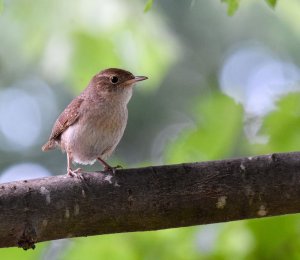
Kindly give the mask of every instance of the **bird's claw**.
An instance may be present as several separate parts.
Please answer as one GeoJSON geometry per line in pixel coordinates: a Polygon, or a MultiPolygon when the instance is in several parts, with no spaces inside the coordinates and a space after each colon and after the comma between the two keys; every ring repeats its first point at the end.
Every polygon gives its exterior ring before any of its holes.
{"type": "Polygon", "coordinates": [[[111,167],[113,166],[104,167],[104,171],[101,172],[105,173],[110,173],[115,174],[117,169],[119,169],[124,168],[120,165],[116,165],[118,166],[115,166],[111,167]]]}
{"type": "Polygon", "coordinates": [[[73,170],[69,168],[67,172],[68,176],[72,177],[76,177],[80,179],[83,179],[83,176],[81,175],[82,169],[80,168],[76,168],[78,169],[73,170]]]}

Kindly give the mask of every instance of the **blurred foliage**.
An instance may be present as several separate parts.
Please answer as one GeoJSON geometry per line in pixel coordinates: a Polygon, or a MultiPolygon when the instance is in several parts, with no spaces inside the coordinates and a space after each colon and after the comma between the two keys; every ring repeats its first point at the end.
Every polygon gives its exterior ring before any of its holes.
{"type": "MultiPolygon", "coordinates": [[[[227,11],[228,15],[232,16],[237,10],[239,7],[239,5],[242,0],[221,0],[221,1],[226,3],[227,5],[227,11]]],[[[277,4],[277,0],[265,0],[268,4],[270,7],[275,8],[276,4],[277,4]]]]}
{"type": "Polygon", "coordinates": [[[254,244],[252,250],[246,255],[250,258],[255,259],[299,259],[300,255],[300,249],[299,251],[300,242],[299,238],[300,232],[300,227],[299,216],[295,215],[291,215],[289,216],[284,216],[273,218],[263,219],[259,221],[252,220],[246,222],[247,228],[251,231],[253,238],[254,244]]]}
{"type": "Polygon", "coordinates": [[[192,129],[187,129],[181,132],[178,138],[169,145],[166,156],[167,156],[166,161],[170,163],[176,163],[192,161],[207,160],[211,160],[225,157],[233,153],[231,150],[235,148],[234,144],[239,141],[239,136],[241,135],[242,115],[242,110],[240,106],[236,105],[232,99],[218,92],[219,93],[213,93],[209,96],[206,96],[198,102],[194,113],[195,113],[196,122],[192,129]],[[223,123],[225,119],[227,123],[223,123]]]}
{"type": "Polygon", "coordinates": [[[262,133],[267,135],[269,138],[269,142],[264,145],[253,145],[253,153],[261,153],[284,152],[295,151],[299,150],[300,144],[300,137],[299,133],[298,128],[300,124],[300,94],[294,93],[295,94],[290,94],[284,97],[278,102],[276,110],[271,113],[265,118],[264,123],[262,130],[262,133]]]}
{"type": "MultiPolygon", "coordinates": [[[[239,6],[241,0],[221,0],[221,1],[226,3],[227,5],[227,12],[230,16],[234,14],[237,10],[239,6]]],[[[148,0],[145,5],[144,12],[148,12],[152,7],[153,3],[153,0],[148,0]]],[[[265,0],[273,9],[276,5],[277,3],[277,0],[265,0]]]]}
{"type": "MultiPolygon", "coordinates": [[[[91,74],[96,74],[99,70],[99,68],[112,67],[117,67],[121,64],[125,64],[130,69],[134,64],[130,64],[129,60],[139,65],[139,73],[149,75],[152,80],[152,84],[146,89],[148,91],[158,86],[161,76],[173,61],[170,52],[172,45],[167,46],[163,44],[154,44],[151,34],[148,34],[141,31],[141,28],[134,28],[137,26],[133,26],[133,32],[128,32],[128,36],[124,33],[115,39],[110,38],[111,31],[95,35],[84,31],[80,31],[72,33],[72,42],[74,43],[72,61],[73,68],[71,74],[72,84],[78,92],[82,90],[82,86],[88,82],[91,74]],[[129,51],[122,48],[130,46],[122,46],[116,47],[116,41],[122,41],[125,45],[127,38],[131,38],[136,46],[143,46],[135,49],[135,53],[128,53],[131,57],[124,56],[124,52],[129,51]]],[[[116,28],[116,34],[123,30],[126,31],[126,25],[121,28],[116,28]]]]}
{"type": "Polygon", "coordinates": [[[3,11],[4,5],[3,0],[0,0],[0,16],[2,12],[3,11]]]}
{"type": "Polygon", "coordinates": [[[270,6],[274,8],[276,5],[277,4],[277,0],[266,0],[266,1],[270,6]]]}
{"type": "Polygon", "coordinates": [[[176,229],[163,230],[159,232],[135,233],[91,237],[88,240],[83,238],[74,239],[73,242],[62,259],[82,259],[82,255],[87,255],[92,259],[126,259],[130,260],[147,259],[186,259],[187,254],[190,259],[198,259],[199,256],[196,249],[195,239],[196,231],[194,228],[186,228],[174,230],[176,229]],[[180,246],[174,246],[180,244],[180,246]]]}
{"type": "Polygon", "coordinates": [[[144,11],[145,12],[147,12],[151,9],[153,4],[153,0],[148,0],[145,6],[144,11]]]}
{"type": "Polygon", "coordinates": [[[0,250],[0,258],[3,259],[18,259],[27,260],[40,259],[41,256],[44,250],[47,243],[40,243],[34,250],[30,250],[24,251],[23,249],[19,248],[4,248],[0,250]]]}
{"type": "Polygon", "coordinates": [[[238,9],[240,0],[221,0],[221,1],[226,3],[227,5],[227,11],[228,15],[233,15],[236,11],[238,9]]]}

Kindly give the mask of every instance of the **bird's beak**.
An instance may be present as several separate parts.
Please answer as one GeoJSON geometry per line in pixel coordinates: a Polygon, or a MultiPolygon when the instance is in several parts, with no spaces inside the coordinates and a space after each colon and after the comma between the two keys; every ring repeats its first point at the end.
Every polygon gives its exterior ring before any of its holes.
{"type": "Polygon", "coordinates": [[[134,82],[136,82],[146,80],[149,78],[145,76],[135,76],[134,80],[133,78],[134,82]]]}
{"type": "Polygon", "coordinates": [[[135,83],[141,81],[148,79],[148,77],[144,76],[135,76],[134,78],[127,81],[126,80],[126,84],[127,86],[135,83]]]}

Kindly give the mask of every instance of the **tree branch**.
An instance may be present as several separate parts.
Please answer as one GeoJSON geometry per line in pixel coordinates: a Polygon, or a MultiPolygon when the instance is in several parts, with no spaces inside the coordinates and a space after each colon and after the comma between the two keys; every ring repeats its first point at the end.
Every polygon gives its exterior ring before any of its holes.
{"type": "Polygon", "coordinates": [[[47,178],[7,183],[0,186],[0,247],[20,246],[26,249],[34,247],[34,243],[43,241],[63,238],[123,232],[154,230],[174,227],[178,227],[270,216],[300,212],[300,153],[285,153],[237,159],[152,167],[133,169],[118,170],[114,176],[97,173],[84,173],[82,179],[65,176],[56,176],[47,178]]]}

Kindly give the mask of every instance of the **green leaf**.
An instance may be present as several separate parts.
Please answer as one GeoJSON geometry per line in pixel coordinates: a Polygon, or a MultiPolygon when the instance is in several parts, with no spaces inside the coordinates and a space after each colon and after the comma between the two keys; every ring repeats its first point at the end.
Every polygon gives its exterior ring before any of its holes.
{"type": "MultiPolygon", "coordinates": [[[[239,1],[241,0],[221,0],[221,1],[226,3],[227,5],[227,11],[228,15],[232,16],[235,13],[239,6],[239,1]]],[[[269,0],[269,1],[273,1],[272,0],[269,0]]],[[[273,0],[274,1],[275,1],[277,0],[273,0]]]]}
{"type": "Polygon", "coordinates": [[[153,0],[148,0],[145,6],[144,11],[145,13],[149,11],[151,9],[153,4],[153,0]]]}
{"type": "Polygon", "coordinates": [[[273,8],[275,8],[276,4],[277,4],[277,0],[265,0],[268,4],[270,6],[273,8]]]}

